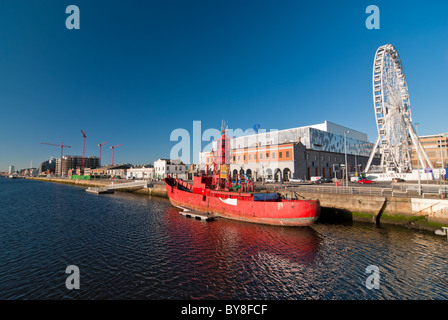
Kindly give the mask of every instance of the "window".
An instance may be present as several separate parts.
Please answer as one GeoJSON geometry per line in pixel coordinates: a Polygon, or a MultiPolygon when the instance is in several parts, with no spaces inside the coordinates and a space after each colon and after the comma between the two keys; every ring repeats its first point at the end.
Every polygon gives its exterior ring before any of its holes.
{"type": "Polygon", "coordinates": [[[233,159],[234,163],[236,160],[236,156],[234,154],[233,159]]]}
{"type": "Polygon", "coordinates": [[[317,160],[317,155],[314,155],[314,160],[317,160]]]}
{"type": "Polygon", "coordinates": [[[248,158],[249,156],[249,160],[251,160],[251,154],[249,154],[248,158]]]}
{"type": "Polygon", "coordinates": [[[244,154],[243,156],[243,161],[247,160],[246,159],[246,156],[244,154]]]}
{"type": "Polygon", "coordinates": [[[312,161],[312,168],[314,168],[314,161],[312,161]]]}
{"type": "Polygon", "coordinates": [[[275,159],[275,152],[272,153],[272,158],[275,159]]]}
{"type": "Polygon", "coordinates": [[[238,161],[240,161],[240,156],[238,156],[238,161]]]}
{"type": "Polygon", "coordinates": [[[269,157],[269,153],[266,153],[266,159],[270,158],[269,157]]]}
{"type": "MultiPolygon", "coordinates": [[[[286,151],[286,158],[289,158],[289,151],[286,151]]],[[[308,155],[307,156],[308,158],[308,155]]]]}
{"type": "Polygon", "coordinates": [[[283,158],[282,157],[282,152],[279,152],[279,159],[283,158]]]}
{"type": "Polygon", "coordinates": [[[254,160],[257,160],[257,154],[254,154],[254,160]]]}
{"type": "Polygon", "coordinates": [[[260,160],[263,159],[262,155],[264,154],[260,153],[260,160]]]}

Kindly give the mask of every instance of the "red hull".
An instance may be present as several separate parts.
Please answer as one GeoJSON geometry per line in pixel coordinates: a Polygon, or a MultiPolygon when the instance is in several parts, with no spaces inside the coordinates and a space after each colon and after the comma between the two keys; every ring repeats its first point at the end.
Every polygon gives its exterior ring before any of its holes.
{"type": "MultiPolygon", "coordinates": [[[[257,194],[251,193],[228,192],[224,191],[215,191],[207,189],[196,189],[191,185],[179,180],[168,177],[165,181],[167,191],[170,201],[173,206],[184,208],[204,213],[212,213],[221,217],[243,221],[273,225],[292,226],[307,226],[312,224],[316,221],[320,214],[320,206],[319,201],[309,200],[291,200],[279,199],[255,200],[257,194]]],[[[272,196],[277,194],[265,194],[261,196],[272,196]]]]}

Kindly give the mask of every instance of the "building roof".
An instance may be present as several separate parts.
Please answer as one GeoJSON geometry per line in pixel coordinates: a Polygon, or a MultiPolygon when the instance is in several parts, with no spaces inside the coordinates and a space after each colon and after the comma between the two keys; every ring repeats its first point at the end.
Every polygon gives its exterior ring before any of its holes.
{"type": "Polygon", "coordinates": [[[443,137],[447,138],[448,136],[448,132],[444,132],[446,133],[441,133],[437,134],[427,135],[419,136],[420,140],[422,138],[438,138],[443,137]]]}
{"type": "Polygon", "coordinates": [[[175,165],[185,165],[181,160],[175,159],[159,159],[154,162],[160,161],[164,161],[168,164],[175,165]]]}

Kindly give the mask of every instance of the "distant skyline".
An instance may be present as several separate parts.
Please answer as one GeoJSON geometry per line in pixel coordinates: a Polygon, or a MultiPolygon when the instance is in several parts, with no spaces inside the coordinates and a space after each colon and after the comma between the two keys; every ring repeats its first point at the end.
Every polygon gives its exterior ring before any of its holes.
{"type": "Polygon", "coordinates": [[[85,156],[99,156],[98,144],[108,141],[102,148],[103,164],[111,164],[111,146],[122,144],[115,150],[114,163],[150,164],[159,158],[168,158],[175,142],[170,141],[170,133],[179,127],[192,132],[194,121],[201,121],[202,130],[219,127],[224,119],[231,128],[249,129],[258,124],[265,130],[291,128],[321,123],[327,120],[368,134],[369,141],[374,142],[377,136],[372,97],[372,72],[373,60],[377,47],[390,43],[396,47],[401,57],[409,89],[413,123],[419,122],[419,135],[427,135],[448,132],[446,117],[448,102],[444,92],[448,86],[448,1],[326,1],[314,2],[293,0],[271,1],[210,1],[200,0],[134,1],[122,2],[114,1],[6,0],[0,3],[0,171],[6,171],[12,164],[17,169],[28,168],[32,160],[34,168],[51,157],[60,158],[60,148],[41,144],[41,142],[69,145],[71,149],[64,149],[65,155],[82,155],[83,142],[82,129],[86,134],[85,156]],[[67,30],[65,9],[70,5],[77,5],[80,11],[80,30],[67,30]],[[380,10],[380,30],[367,30],[365,23],[368,16],[365,12],[368,5],[377,5],[380,10]]]}

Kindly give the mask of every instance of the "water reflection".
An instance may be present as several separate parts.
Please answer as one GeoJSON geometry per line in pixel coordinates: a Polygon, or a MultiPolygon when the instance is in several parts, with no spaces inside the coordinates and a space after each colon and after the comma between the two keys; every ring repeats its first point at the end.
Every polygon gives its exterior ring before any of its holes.
{"type": "MultiPolygon", "coordinates": [[[[186,274],[191,274],[192,278],[199,283],[205,284],[213,289],[207,293],[207,297],[218,297],[224,294],[224,298],[237,298],[262,292],[269,296],[273,293],[266,292],[269,286],[285,282],[285,277],[295,277],[298,271],[304,269],[304,265],[311,263],[315,257],[319,243],[319,238],[313,228],[283,228],[266,226],[223,219],[211,222],[197,221],[180,216],[177,209],[167,208],[167,228],[179,254],[184,256],[182,267],[186,274]]],[[[281,290],[276,290],[275,296],[279,294],[281,290]]],[[[206,296],[192,295],[197,298],[206,296]]]]}

